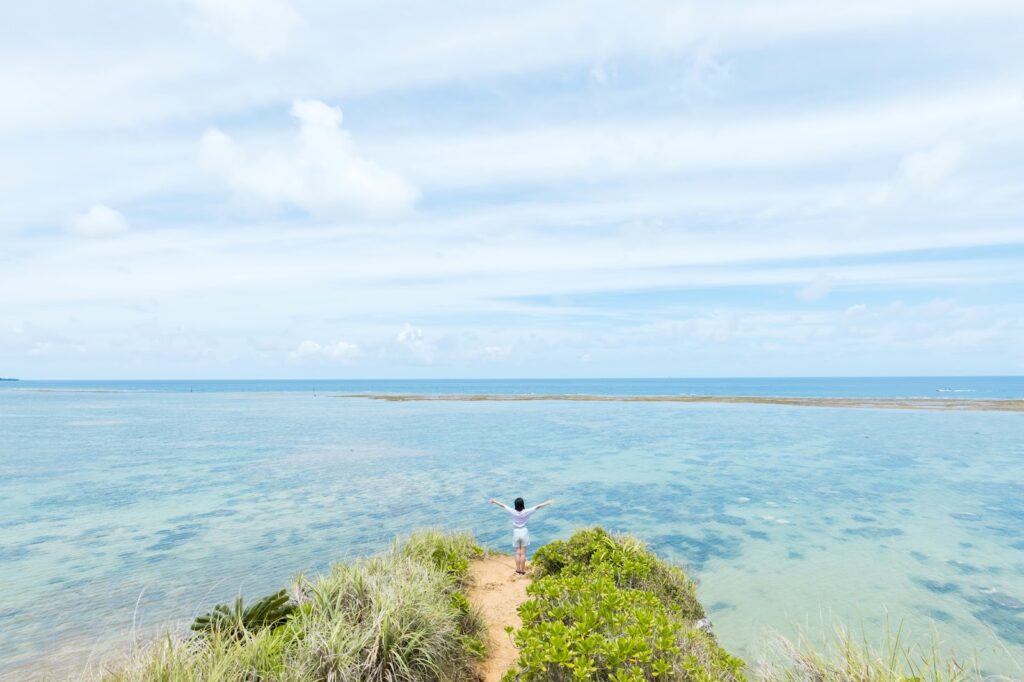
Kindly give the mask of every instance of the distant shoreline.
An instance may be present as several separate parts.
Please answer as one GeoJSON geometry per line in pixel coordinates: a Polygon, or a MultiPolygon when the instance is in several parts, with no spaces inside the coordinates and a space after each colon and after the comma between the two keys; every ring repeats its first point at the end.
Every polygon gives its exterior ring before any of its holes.
{"type": "Polygon", "coordinates": [[[792,397],[688,395],[634,395],[630,396],[565,394],[537,395],[511,394],[445,394],[441,395],[366,393],[350,394],[333,394],[332,397],[359,398],[392,402],[428,402],[432,401],[489,402],[560,401],[593,402],[642,402],[749,404],[765,404],[810,407],[895,409],[941,411],[991,411],[1024,412],[1024,399],[898,398],[792,397]]]}

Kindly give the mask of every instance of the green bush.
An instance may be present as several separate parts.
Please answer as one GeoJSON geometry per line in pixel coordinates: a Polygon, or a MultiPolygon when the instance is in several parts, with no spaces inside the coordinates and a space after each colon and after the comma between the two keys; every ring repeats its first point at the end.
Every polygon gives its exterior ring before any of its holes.
{"type": "Polygon", "coordinates": [[[528,590],[530,599],[519,608],[524,624],[514,637],[521,654],[517,666],[506,675],[506,679],[526,682],[588,680],[618,682],[638,682],[644,680],[744,681],[743,662],[720,647],[711,635],[696,628],[694,622],[705,614],[696,598],[693,584],[679,569],[663,563],[632,538],[614,538],[600,528],[579,531],[565,541],[556,541],[539,549],[534,560],[535,581],[528,590]]]}
{"type": "Polygon", "coordinates": [[[646,549],[642,542],[629,536],[613,537],[601,527],[578,530],[567,540],[554,541],[538,549],[533,560],[534,575],[540,577],[567,572],[574,574],[590,573],[597,569],[610,572],[618,587],[649,591],[684,621],[695,622],[705,617],[705,611],[696,596],[695,585],[681,569],[663,561],[646,549]]]}

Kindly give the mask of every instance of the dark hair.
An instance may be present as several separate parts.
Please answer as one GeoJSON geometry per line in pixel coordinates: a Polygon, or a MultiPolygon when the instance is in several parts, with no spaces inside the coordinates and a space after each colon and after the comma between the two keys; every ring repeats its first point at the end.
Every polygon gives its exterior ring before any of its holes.
{"type": "Polygon", "coordinates": [[[524,499],[518,496],[514,501],[514,506],[517,511],[523,511],[525,507],[524,499]]]}

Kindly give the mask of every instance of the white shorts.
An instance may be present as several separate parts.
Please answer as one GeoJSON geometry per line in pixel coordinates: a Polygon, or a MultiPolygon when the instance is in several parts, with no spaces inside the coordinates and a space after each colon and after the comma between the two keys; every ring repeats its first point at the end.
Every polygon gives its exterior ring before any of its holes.
{"type": "Polygon", "coordinates": [[[527,528],[515,528],[513,531],[513,546],[515,550],[521,547],[526,548],[529,543],[529,537],[527,528]]]}

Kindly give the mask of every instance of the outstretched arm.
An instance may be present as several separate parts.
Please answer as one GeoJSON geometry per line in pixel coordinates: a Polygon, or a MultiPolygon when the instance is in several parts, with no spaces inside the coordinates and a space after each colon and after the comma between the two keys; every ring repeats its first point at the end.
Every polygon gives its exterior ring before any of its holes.
{"type": "Polygon", "coordinates": [[[539,509],[548,506],[552,505],[554,502],[553,500],[548,500],[546,501],[541,503],[537,505],[536,505],[534,509],[539,509]]]}
{"type": "Polygon", "coordinates": [[[509,509],[508,506],[503,503],[492,498],[492,499],[489,500],[489,504],[493,504],[497,506],[501,507],[507,510],[509,509]]]}

